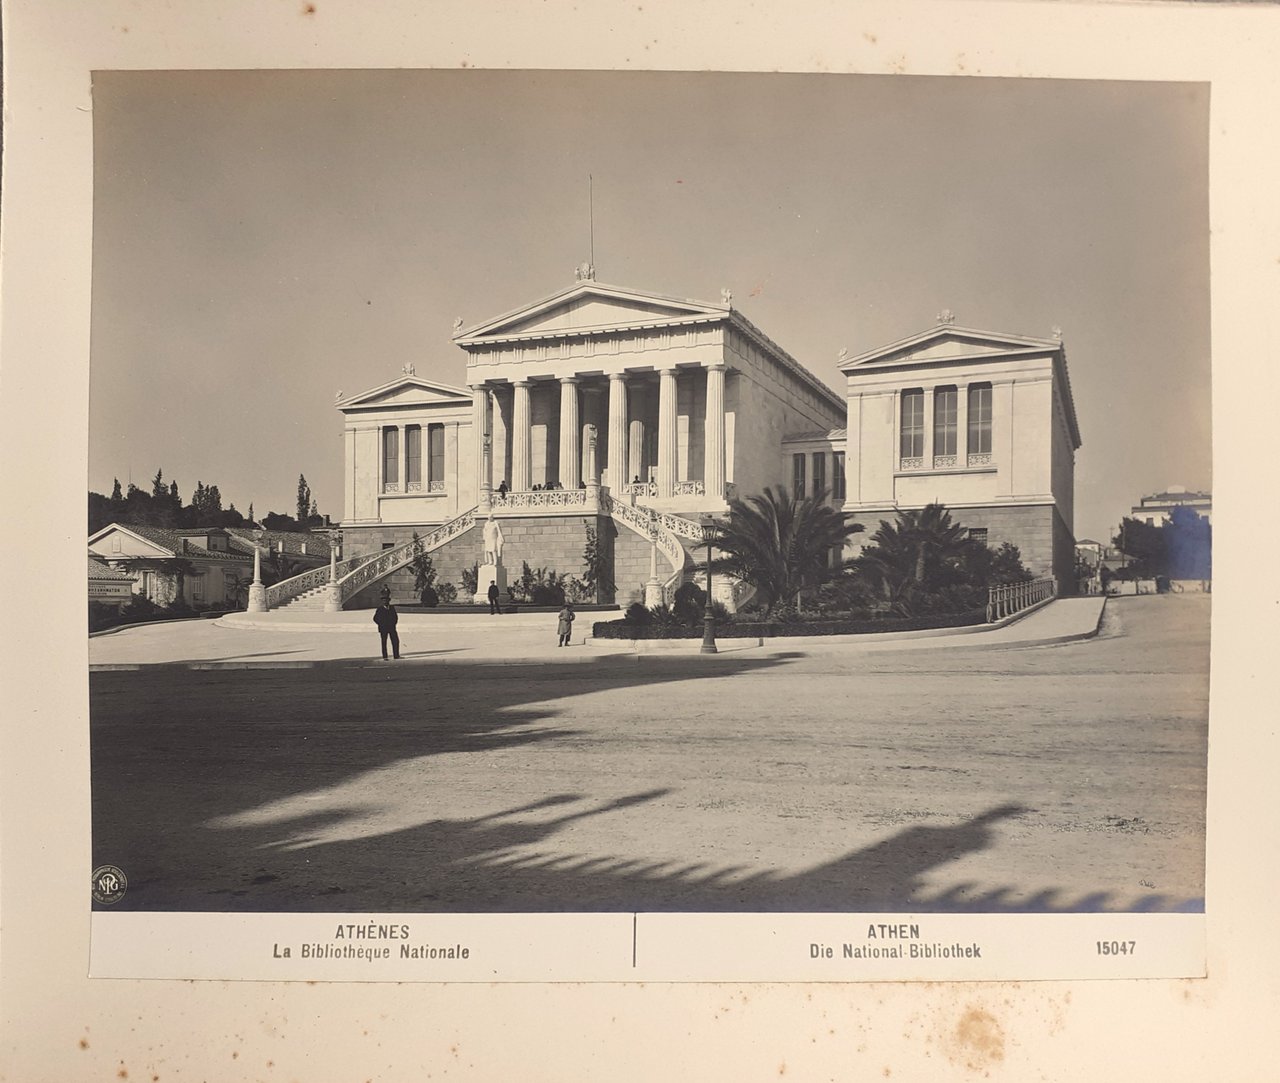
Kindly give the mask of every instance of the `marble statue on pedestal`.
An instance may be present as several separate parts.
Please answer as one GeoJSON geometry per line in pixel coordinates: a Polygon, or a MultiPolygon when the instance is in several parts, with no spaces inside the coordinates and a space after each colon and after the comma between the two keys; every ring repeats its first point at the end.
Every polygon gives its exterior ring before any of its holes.
{"type": "Polygon", "coordinates": [[[506,570],[502,563],[502,556],[504,541],[501,528],[491,511],[483,526],[483,562],[477,566],[476,592],[473,601],[478,605],[488,605],[488,589],[491,584],[496,584],[500,593],[507,593],[507,583],[506,570]]]}

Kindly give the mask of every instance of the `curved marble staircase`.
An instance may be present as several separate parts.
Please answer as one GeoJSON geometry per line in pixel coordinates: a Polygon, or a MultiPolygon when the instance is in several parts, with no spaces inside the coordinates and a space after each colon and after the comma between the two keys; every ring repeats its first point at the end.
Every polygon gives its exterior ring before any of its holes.
{"type": "MultiPolygon", "coordinates": [[[[445,545],[474,526],[478,508],[473,507],[420,538],[370,556],[355,557],[339,562],[333,578],[329,567],[315,568],[267,588],[266,607],[271,610],[286,608],[319,611],[341,609],[360,591],[408,565],[420,553],[429,553],[445,545]]],[[[669,600],[679,586],[693,578],[693,560],[681,538],[700,544],[702,539],[701,525],[693,520],[615,499],[605,490],[599,492],[599,511],[610,516],[614,522],[656,545],[669,567],[665,577],[661,575],[664,597],[669,600]]]]}

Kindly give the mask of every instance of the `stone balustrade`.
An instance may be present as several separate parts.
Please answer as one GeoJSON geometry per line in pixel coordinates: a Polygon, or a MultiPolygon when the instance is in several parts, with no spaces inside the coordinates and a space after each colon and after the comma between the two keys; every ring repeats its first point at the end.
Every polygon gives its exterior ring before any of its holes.
{"type": "Polygon", "coordinates": [[[1047,577],[1016,583],[999,585],[989,588],[986,618],[988,623],[996,622],[1058,595],[1056,579],[1047,577]]]}
{"type": "MultiPolygon", "coordinates": [[[[265,604],[268,609],[276,608],[310,591],[327,585],[330,581],[330,566],[326,564],[279,582],[267,588],[265,592],[265,604]]],[[[354,557],[337,562],[340,575],[355,568],[366,558],[354,557]]]]}

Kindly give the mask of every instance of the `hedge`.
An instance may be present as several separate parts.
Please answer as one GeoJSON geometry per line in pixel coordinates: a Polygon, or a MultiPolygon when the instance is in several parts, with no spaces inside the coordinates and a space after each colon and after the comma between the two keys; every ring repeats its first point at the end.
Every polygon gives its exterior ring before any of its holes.
{"type": "MultiPolygon", "coordinates": [[[[938,614],[907,618],[891,617],[866,620],[836,619],[782,622],[745,621],[717,622],[716,638],[755,638],[863,634],[963,627],[986,623],[985,608],[959,614],[938,614]]],[[[593,637],[600,639],[700,639],[703,634],[703,626],[665,625],[638,625],[622,620],[593,623],[593,637]]]]}

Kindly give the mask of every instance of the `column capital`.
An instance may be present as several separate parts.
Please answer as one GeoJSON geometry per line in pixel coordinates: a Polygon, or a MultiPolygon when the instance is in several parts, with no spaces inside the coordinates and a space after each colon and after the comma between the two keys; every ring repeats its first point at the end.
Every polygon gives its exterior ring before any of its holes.
{"type": "Polygon", "coordinates": [[[558,377],[559,382],[563,384],[575,385],[581,382],[581,377],[576,374],[572,374],[567,376],[558,377]]]}
{"type": "Polygon", "coordinates": [[[521,378],[512,382],[512,386],[520,388],[530,388],[534,382],[528,378],[521,378]]]}
{"type": "Polygon", "coordinates": [[[607,375],[610,382],[626,382],[628,374],[624,372],[612,372],[607,375]]]}
{"type": "Polygon", "coordinates": [[[727,363],[723,361],[714,361],[703,365],[702,367],[708,370],[727,371],[729,367],[727,363]]]}

